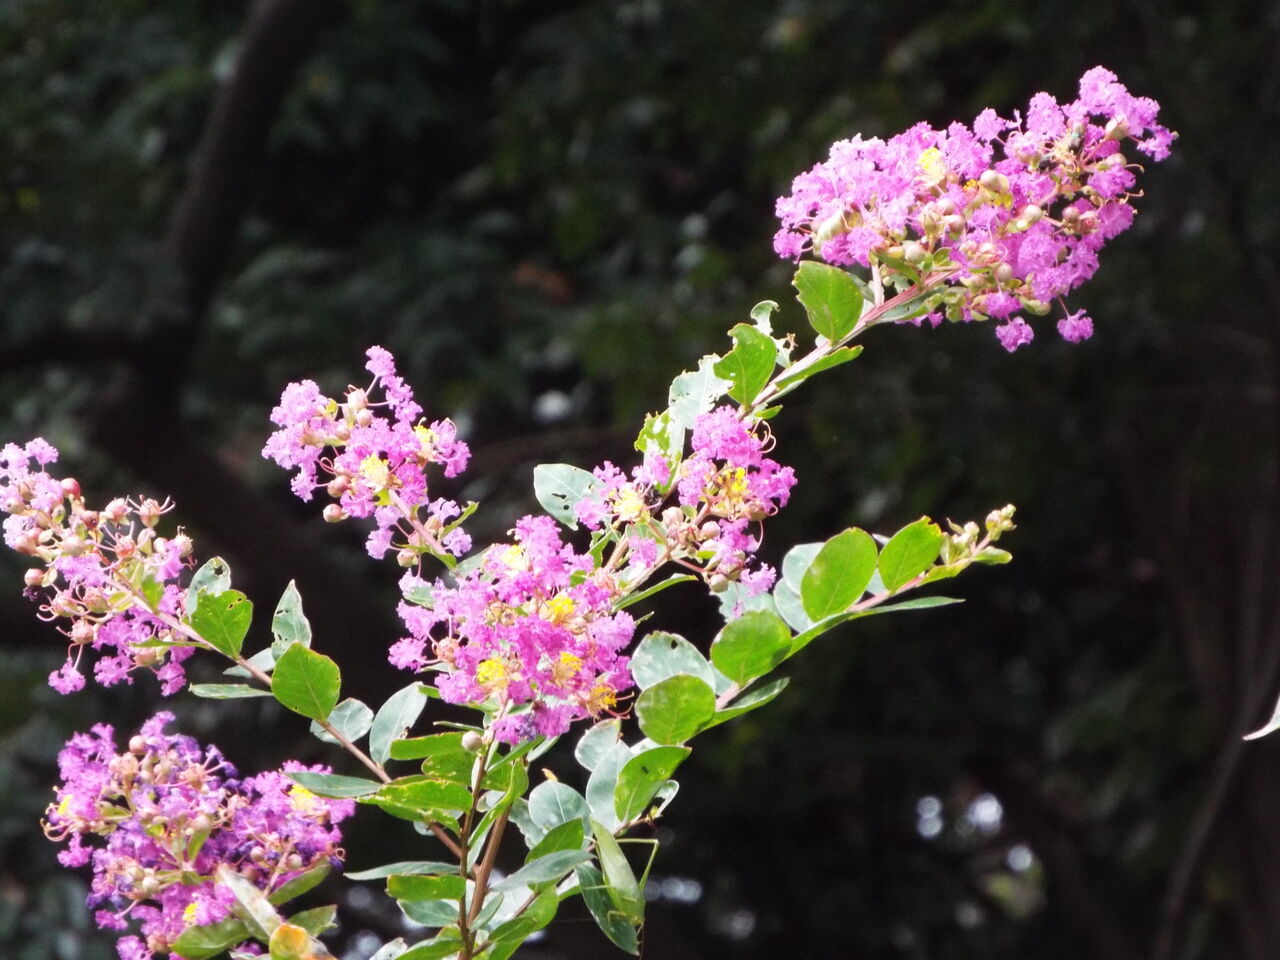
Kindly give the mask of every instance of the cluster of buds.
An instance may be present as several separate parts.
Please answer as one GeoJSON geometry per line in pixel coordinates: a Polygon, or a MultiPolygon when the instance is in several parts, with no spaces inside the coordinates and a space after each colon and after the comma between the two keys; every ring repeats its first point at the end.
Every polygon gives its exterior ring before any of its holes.
{"type": "Polygon", "coordinates": [[[380,346],[369,349],[366,369],[374,376],[369,386],[348,388],[341,402],[324,395],[312,380],[288,384],[270,418],[279,428],[267,441],[262,454],[287,469],[298,468],[291,485],[297,496],[308,501],[321,487],[334,500],[323,509],[325,521],[339,522],[350,517],[373,517],[376,525],[367,542],[368,553],[376,559],[395,549],[400,565],[416,567],[425,553],[445,560],[464,555],[471,547],[470,537],[459,526],[468,513],[451,500],[429,498],[426,467],[436,463],[448,478],[463,472],[470,456],[468,445],[457,438],[455,424],[447,419],[426,423],[410,389],[396,373],[393,356],[380,346]],[[379,391],[384,399],[373,399],[379,391]]]}
{"type": "MultiPolygon", "coordinates": [[[[1137,166],[1121,150],[1126,140],[1155,160],[1165,159],[1175,134],[1157,123],[1158,103],[1130,95],[1112,73],[1098,66],[1081,77],[1078,100],[1061,106],[1046,92],[1032,98],[1025,118],[1004,119],[988,108],[968,127],[957,122],[940,131],[922,123],[888,140],[855,138],[833,144],[829,159],[795,179],[791,194],[778,200],[777,211],[782,227],[774,239],[778,255],[795,259],[808,252],[832,264],[869,266],[874,280],[901,289],[944,282],[927,301],[930,322],[996,319],[999,341],[1010,351],[1032,339],[1032,329],[1018,314],[1047,315],[1053,302],[1095,274],[1101,247],[1132,224],[1137,166]]],[[[1059,334],[1075,343],[1092,335],[1092,321],[1080,310],[1059,320],[1059,334]]]]}
{"type": "MultiPolygon", "coordinates": [[[[220,866],[234,870],[267,895],[308,870],[341,863],[340,834],[336,824],[354,811],[353,801],[320,799],[277,772],[240,781],[216,747],[202,747],[193,738],[163,732],[173,715],[161,712],[145,723],[123,753],[118,753],[110,725],[97,725],[88,733],[74,735],[58,757],[62,781],[42,823],[48,838],[69,844],[58,856],[65,866],[82,866],[92,859],[94,872],[89,901],[99,927],[125,931],[131,918],[141,923],[141,936],[127,935],[118,942],[123,960],[150,960],[155,954],[169,953],[172,943],[188,926],[218,922],[229,915],[234,899],[225,885],[213,882],[220,866]]],[[[295,764],[284,769],[307,769],[295,764]]]]}
{"type": "Polygon", "coordinates": [[[0,494],[7,517],[4,523],[5,540],[14,551],[43,565],[30,567],[24,577],[27,595],[39,604],[41,619],[56,622],[69,641],[67,662],[50,676],[50,685],[64,694],[82,688],[86,680],[78,667],[87,649],[99,653],[93,674],[103,686],[132,680],[132,672],[143,667],[156,673],[167,696],[185,685],[183,662],[193,651],[171,628],[183,615],[184,596],[176,581],[191,561],[192,540],[180,531],[170,538],[158,534],[156,525],[173,504],[148,498],[111,500],[101,511],[87,507],[77,480],[55,478],[42,468],[57,459],[57,450],[38,437],[22,447],[10,443],[0,450],[0,494]]]}
{"type": "Polygon", "coordinates": [[[1002,563],[1010,560],[1010,554],[994,545],[1005,533],[1016,529],[1013,519],[1015,512],[1014,504],[990,511],[984,521],[985,532],[974,520],[961,525],[949,520],[950,533],[945,536],[941,547],[940,560],[943,565],[978,563],[1002,563]]]}

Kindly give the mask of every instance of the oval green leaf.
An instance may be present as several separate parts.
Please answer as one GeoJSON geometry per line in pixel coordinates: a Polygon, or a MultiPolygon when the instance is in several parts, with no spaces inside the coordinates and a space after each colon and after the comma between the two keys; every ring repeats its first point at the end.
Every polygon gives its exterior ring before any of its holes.
{"type": "Polygon", "coordinates": [[[881,550],[878,567],[885,587],[891,591],[898,589],[928,569],[938,557],[944,538],[941,529],[926,516],[896,532],[881,550]]]}
{"type": "Polygon", "coordinates": [[[837,342],[853,330],[861,316],[863,297],[855,279],[845,271],[836,267],[814,261],[804,261],[800,265],[792,281],[798,292],[798,298],[806,310],[811,326],[830,342],[837,342]]]}
{"type": "Polygon", "coordinates": [[[876,569],[877,552],[875,543],[869,534],[859,528],[850,528],[827,541],[811,562],[801,581],[801,596],[806,614],[815,622],[842,612],[861,597],[876,569]]]}
{"type": "Polygon", "coordinates": [[[337,704],[341,680],[339,668],[333,660],[295,642],[281,656],[272,675],[272,692],[281,704],[293,711],[317,721],[325,720],[337,704]]]}
{"type": "Polygon", "coordinates": [[[642,692],[636,702],[636,710],[641,730],[656,743],[666,745],[678,745],[696,734],[715,712],[715,695],[711,687],[701,679],[687,674],[678,674],[664,680],[642,692]]]}
{"type": "Polygon", "coordinates": [[[792,643],[792,634],[786,624],[775,615],[766,611],[754,611],[745,614],[727,625],[713,643],[711,650],[712,661],[719,670],[741,687],[752,680],[769,672],[787,657],[792,643]]]}
{"type": "Polygon", "coordinates": [[[648,750],[634,756],[624,765],[619,775],[614,795],[615,811],[620,822],[627,823],[643,814],[659,789],[691,751],[688,747],[664,746],[648,750]]]}

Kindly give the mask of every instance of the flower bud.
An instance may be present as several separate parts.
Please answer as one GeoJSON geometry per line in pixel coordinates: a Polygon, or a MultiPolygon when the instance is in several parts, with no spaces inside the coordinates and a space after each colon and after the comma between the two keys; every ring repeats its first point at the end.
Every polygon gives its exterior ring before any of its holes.
{"type": "Polygon", "coordinates": [[[86,620],[77,620],[72,627],[70,636],[73,643],[81,645],[87,644],[92,642],[97,632],[94,624],[86,620]]]}
{"type": "Polygon", "coordinates": [[[355,412],[366,409],[368,404],[366,392],[362,389],[357,388],[353,388],[346,395],[347,406],[350,411],[355,412]]]}
{"type": "Polygon", "coordinates": [[[909,241],[903,244],[903,260],[912,265],[917,265],[923,262],[927,254],[927,252],[921,244],[915,241],[909,241]]]}
{"type": "Polygon", "coordinates": [[[354,419],[357,426],[364,428],[369,426],[372,422],[374,418],[373,412],[367,409],[362,409],[357,412],[354,419]]]}
{"type": "Polygon", "coordinates": [[[1010,185],[1008,177],[994,170],[988,169],[980,176],[979,181],[982,187],[994,193],[1002,194],[1008,192],[1010,185]]]}
{"type": "Polygon", "coordinates": [[[728,588],[729,581],[727,577],[720,573],[716,573],[709,577],[707,583],[710,591],[717,594],[722,593],[728,588]]]}
{"type": "Polygon", "coordinates": [[[396,558],[397,563],[402,567],[407,568],[414,566],[418,560],[417,554],[413,550],[405,549],[398,552],[396,558]]]}
{"type": "Polygon", "coordinates": [[[144,738],[140,735],[134,735],[129,741],[128,748],[131,753],[140,756],[146,752],[146,743],[144,738]]]}
{"type": "Polygon", "coordinates": [[[463,734],[461,741],[462,748],[469,752],[476,753],[484,746],[484,739],[482,735],[475,731],[468,731],[463,734]]]}
{"type": "Polygon", "coordinates": [[[720,535],[720,527],[718,522],[713,520],[707,520],[699,529],[699,539],[708,540],[714,539],[720,535]]]}
{"type": "Polygon", "coordinates": [[[323,519],[329,523],[337,523],[346,518],[345,510],[338,504],[328,504],[322,512],[323,519]]]}
{"type": "Polygon", "coordinates": [[[158,521],[162,513],[162,509],[160,504],[152,498],[144,498],[139,506],[138,515],[139,520],[145,527],[152,528],[158,521]]]}
{"type": "Polygon", "coordinates": [[[81,489],[79,483],[73,478],[68,477],[60,481],[60,487],[64,496],[74,500],[80,498],[81,494],[81,489]]]}
{"type": "Polygon", "coordinates": [[[87,549],[87,544],[80,538],[74,535],[69,535],[64,537],[61,543],[61,551],[64,556],[75,557],[83,555],[87,549]]]}
{"type": "Polygon", "coordinates": [[[1118,141],[1126,138],[1129,134],[1129,127],[1127,121],[1118,117],[1113,117],[1106,124],[1104,136],[1104,140],[1109,141],[1118,141]]]}
{"type": "Polygon", "coordinates": [[[326,486],[326,490],[330,496],[336,499],[342,496],[350,488],[350,479],[345,475],[339,475],[330,480],[326,486]]]}
{"type": "Polygon", "coordinates": [[[45,570],[38,568],[32,568],[27,570],[24,576],[24,583],[29,587],[36,588],[44,585],[45,570]]]}

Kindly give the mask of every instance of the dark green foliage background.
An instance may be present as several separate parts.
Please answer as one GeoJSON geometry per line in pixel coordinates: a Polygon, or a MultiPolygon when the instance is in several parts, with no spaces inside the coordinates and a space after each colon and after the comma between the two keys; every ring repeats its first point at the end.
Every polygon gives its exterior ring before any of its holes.
{"type": "MultiPolygon", "coordinates": [[[[951,5],[683,0],[340,4],[273,119],[260,173],[229,188],[248,207],[225,262],[174,260],[173,224],[213,102],[234,71],[249,5],[198,0],[0,0],[0,396],[4,441],[43,433],[95,499],[132,489],[173,495],[202,556],[225,555],[259,608],[258,642],[280,589],[296,573],[320,649],[342,663],[352,692],[372,700],[404,683],[381,659],[396,631],[393,569],[372,569],[355,530],[326,528],[257,454],[282,383],[307,375],[333,390],[356,378],[369,343],[393,349],[430,412],[464,423],[476,457],[452,494],[486,502],[471,528],[478,538],[500,536],[531,504],[531,467],[539,461],[624,462],[642,413],[661,406],[670,377],[728,342],[724,332],[762,298],[783,302],[783,322],[799,331],[802,317],[770,245],[773,200],[839,136],[891,134],[922,118],[941,125],[992,105],[1006,114],[1042,88],[1068,99],[1083,69],[1107,64],[1135,91],[1156,97],[1181,138],[1170,162],[1148,170],[1137,226],[1104,254],[1101,274],[1072,301],[1096,317],[1096,338],[1073,349],[1043,327],[1038,342],[1010,358],[985,328],[876,330],[863,357],[799,391],[777,422],[778,453],[802,478],[793,503],[769,528],[766,554],[857,524],[888,532],[925,513],[965,520],[1011,500],[1020,506],[1013,566],[974,571],[958,582],[965,606],[861,622],[823,639],[794,663],[792,688],[770,708],[717,731],[682,769],[682,791],[667,818],[656,876],[700,882],[699,900],[656,899],[645,934],[646,957],[1269,959],[1280,946],[1280,786],[1275,742],[1236,747],[1280,693],[1277,577],[1275,362],[1280,326],[1277,250],[1280,8],[1273,2],[958,2],[951,5]],[[999,828],[984,833],[964,813],[987,792],[1003,805],[999,828]],[[929,840],[918,831],[920,798],[941,800],[943,831],[929,840]],[[1005,857],[1019,843],[1035,853],[1030,870],[1012,871],[1005,857]]],[[[153,683],[63,700],[40,685],[61,651],[19,594],[21,565],[7,558],[0,600],[0,954],[21,959],[110,957],[36,826],[65,733],[103,718],[126,730],[155,706],[153,683]]],[[[234,711],[178,699],[185,729],[216,741],[249,772],[293,755],[322,756],[294,719],[256,701],[234,711]]],[[[529,957],[616,955],[580,911],[556,922],[529,957]]],[[[713,606],[690,592],[660,608],[653,623],[706,643],[716,622],[713,606]]],[[[352,865],[397,858],[408,841],[365,812],[351,834],[352,865]]],[[[335,952],[368,955],[361,931],[393,936],[394,920],[356,898],[335,952]]]]}

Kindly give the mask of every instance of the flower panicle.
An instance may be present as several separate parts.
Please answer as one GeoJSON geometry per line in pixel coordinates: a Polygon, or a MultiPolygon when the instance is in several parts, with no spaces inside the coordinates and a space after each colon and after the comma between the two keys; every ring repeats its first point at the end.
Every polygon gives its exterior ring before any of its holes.
{"type": "Polygon", "coordinates": [[[243,779],[214,746],[204,747],[191,737],[164,732],[174,716],[162,711],[148,720],[120,753],[111,726],[100,724],[71,738],[59,755],[60,781],[42,824],[49,839],[68,844],[57,856],[64,865],[77,868],[92,861],[93,874],[88,903],[100,928],[127,931],[131,920],[140,924],[139,935],[127,934],[118,942],[121,957],[144,960],[170,952],[171,944],[190,925],[215,923],[229,916],[234,900],[225,885],[215,883],[214,874],[223,863],[267,894],[325,862],[339,866],[342,856],[339,823],[354,812],[354,801],[320,798],[294,783],[287,774],[303,770],[328,771],[290,762],[281,770],[243,779]]]}
{"type": "Polygon", "coordinates": [[[411,389],[396,372],[394,357],[382,347],[369,348],[366,367],[373,378],[368,387],[349,386],[341,401],[325,396],[312,380],[288,384],[270,418],[278,427],[264,446],[262,455],[287,469],[298,469],[290,486],[301,499],[308,501],[322,488],[333,501],[323,510],[326,521],[339,522],[350,517],[373,517],[375,524],[365,546],[375,560],[394,550],[402,566],[416,566],[425,553],[456,558],[471,550],[471,540],[457,522],[463,510],[451,500],[430,498],[426,468],[436,464],[449,479],[463,472],[471,455],[468,445],[458,438],[456,425],[448,418],[427,423],[411,389]]]}
{"type": "MultiPolygon", "coordinates": [[[[1167,157],[1176,134],[1157,122],[1159,106],[1153,99],[1132,96],[1111,71],[1096,66],[1081,77],[1078,99],[1062,105],[1046,92],[1032,97],[1025,116],[1003,119],[992,109],[983,110],[970,127],[957,122],[940,131],[922,123],[887,140],[857,136],[834,144],[827,160],[795,178],[791,193],[776,202],[781,224],[773,242],[778,255],[792,260],[810,254],[836,266],[866,266],[881,281],[905,288],[931,272],[945,284],[929,301],[930,323],[995,319],[997,338],[1010,352],[1031,341],[1034,332],[1022,315],[1041,316],[1050,312],[1052,304],[1094,275],[1102,246],[1132,225],[1140,165],[1124,152],[1127,147],[1160,162],[1167,157]]],[[[1079,310],[1058,322],[1059,333],[1071,343],[1091,336],[1093,323],[1079,310]]]]}
{"type": "Polygon", "coordinates": [[[44,468],[57,460],[58,451],[40,437],[24,445],[8,444],[0,451],[0,501],[7,516],[3,524],[6,545],[34,562],[24,578],[27,596],[39,604],[40,618],[57,623],[68,640],[68,660],[48,678],[51,686],[65,694],[84,688],[85,678],[79,667],[88,650],[98,654],[92,673],[103,686],[132,681],[133,672],[143,668],[155,673],[166,696],[185,686],[184,662],[194,650],[175,634],[170,624],[184,616],[184,597],[177,580],[192,561],[193,541],[180,529],[169,538],[158,532],[159,521],[174,505],[147,497],[114,499],[100,510],[89,508],[75,478],[56,478],[44,468]]]}

